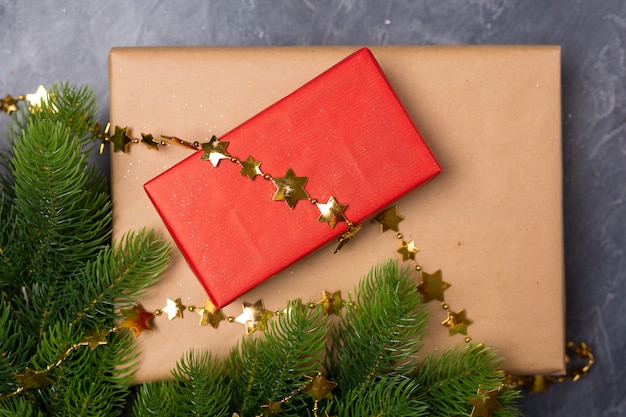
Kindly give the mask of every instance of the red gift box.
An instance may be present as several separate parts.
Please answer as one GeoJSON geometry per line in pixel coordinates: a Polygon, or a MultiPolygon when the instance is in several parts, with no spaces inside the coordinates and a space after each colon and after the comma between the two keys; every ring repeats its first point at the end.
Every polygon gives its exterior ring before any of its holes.
{"type": "Polygon", "coordinates": [[[315,203],[326,204],[333,197],[338,204],[346,204],[344,216],[355,225],[441,171],[439,166],[393,91],[370,51],[364,47],[289,95],[221,137],[218,147],[200,151],[145,184],[146,191],[191,268],[216,306],[223,306],[273,275],[346,231],[346,223],[342,222],[332,229],[329,222],[319,221],[320,211],[315,203]],[[260,164],[258,173],[270,174],[248,177],[240,164],[230,162],[247,161],[250,156],[260,164]],[[303,186],[290,198],[288,187],[293,185],[303,186]],[[307,192],[302,202],[296,203],[297,192],[307,192]],[[297,180],[284,182],[292,173],[297,180]],[[281,193],[286,195],[285,201],[280,201],[281,193]]]}

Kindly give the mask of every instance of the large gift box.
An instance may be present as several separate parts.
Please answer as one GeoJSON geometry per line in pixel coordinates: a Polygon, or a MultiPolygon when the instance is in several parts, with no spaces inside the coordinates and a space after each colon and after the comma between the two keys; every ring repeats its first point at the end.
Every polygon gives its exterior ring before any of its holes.
{"type": "MultiPolygon", "coordinates": [[[[504,358],[504,369],[515,374],[555,374],[563,372],[564,310],[561,195],[560,49],[552,46],[461,46],[457,47],[376,47],[371,49],[394,91],[443,169],[443,173],[394,202],[405,219],[399,224],[405,242],[413,241],[421,250],[414,256],[426,272],[442,271],[444,281],[452,285],[445,291],[445,300],[453,310],[464,309],[469,319],[468,335],[495,347],[504,358]]],[[[229,137],[238,126],[287,96],[356,51],[355,47],[196,48],[115,48],[110,53],[111,125],[126,126],[135,138],[145,134],[174,136],[192,141],[209,142],[211,136],[229,137]]],[[[179,298],[182,305],[204,306],[208,296],[143,188],[193,153],[187,147],[169,146],[158,152],[135,144],[127,153],[113,153],[111,168],[115,239],[132,229],[153,228],[172,243],[172,259],[167,271],[139,302],[148,310],[154,311],[179,298]]],[[[372,216],[364,220],[358,236],[335,255],[335,241],[303,257],[222,308],[225,316],[238,317],[244,304],[262,300],[267,310],[278,311],[294,297],[316,303],[324,292],[341,291],[345,300],[360,279],[375,263],[395,256],[401,263],[395,232],[382,233],[372,216]]],[[[217,329],[199,324],[199,315],[187,310],[180,319],[154,319],[155,332],[143,332],[137,340],[140,351],[137,381],[165,378],[183,353],[193,348],[210,349],[216,356],[224,356],[245,333],[244,327],[223,321],[217,329]]],[[[447,316],[439,303],[429,303],[431,321],[426,351],[463,342],[463,336],[451,337],[441,323],[447,316]]],[[[187,193],[193,202],[195,178],[181,179],[158,192],[187,193]]],[[[407,169],[404,155],[381,157],[379,170],[407,169]]],[[[372,186],[370,199],[378,202],[385,190],[372,186]]],[[[325,146],[316,151],[328,159],[338,150],[325,146]]],[[[226,248],[210,247],[211,239],[205,244],[214,257],[226,248]]],[[[198,223],[209,219],[195,218],[186,221],[198,223]]],[[[219,235],[219,222],[211,228],[219,235]]]]}

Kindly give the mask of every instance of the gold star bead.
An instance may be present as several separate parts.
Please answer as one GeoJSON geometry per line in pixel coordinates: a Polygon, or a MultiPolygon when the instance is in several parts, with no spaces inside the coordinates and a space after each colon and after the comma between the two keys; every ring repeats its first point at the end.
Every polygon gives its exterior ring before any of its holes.
{"type": "Polygon", "coordinates": [[[207,300],[203,308],[196,308],[196,312],[200,315],[199,325],[210,325],[214,328],[218,328],[219,322],[226,319],[220,308],[216,307],[210,300],[207,300]]]}
{"type": "Polygon", "coordinates": [[[0,110],[4,111],[7,115],[9,115],[14,112],[17,111],[17,103],[19,100],[15,98],[10,95],[6,95],[6,97],[5,98],[0,100],[0,110]]]}
{"type": "Polygon", "coordinates": [[[396,251],[401,254],[402,254],[403,260],[404,261],[411,259],[411,260],[415,260],[415,255],[419,250],[415,245],[414,240],[407,242],[403,240],[401,248],[396,251]]]}
{"type": "Polygon", "coordinates": [[[263,416],[273,416],[279,414],[282,410],[282,401],[271,401],[267,404],[261,406],[262,412],[263,412],[263,416]]]}
{"type": "Polygon", "coordinates": [[[220,160],[230,158],[230,154],[225,150],[230,141],[219,141],[216,136],[213,136],[208,143],[200,144],[204,152],[201,158],[203,160],[209,160],[215,168],[217,166],[220,160]]]}
{"type": "Polygon", "coordinates": [[[449,310],[447,312],[447,319],[442,322],[441,324],[448,327],[450,336],[460,333],[467,336],[467,328],[472,322],[471,320],[467,319],[465,310],[461,309],[456,312],[453,312],[449,310]]]}
{"type": "Polygon", "coordinates": [[[21,387],[26,390],[33,389],[39,389],[54,383],[54,380],[48,377],[48,371],[44,370],[40,371],[36,371],[29,368],[26,368],[23,374],[13,374],[21,387]]]}
{"type": "Polygon", "coordinates": [[[133,140],[128,136],[126,127],[122,128],[116,125],[115,131],[111,139],[114,145],[114,152],[120,151],[126,153],[128,146],[133,140]]]}
{"type": "Polygon", "coordinates": [[[432,274],[421,271],[421,276],[422,280],[417,288],[419,292],[423,294],[425,303],[434,300],[444,302],[444,291],[450,287],[450,284],[442,280],[442,271],[439,270],[432,274]]]}
{"type": "Polygon", "coordinates": [[[322,374],[318,374],[311,382],[306,389],[305,393],[311,396],[314,401],[319,401],[323,399],[332,399],[332,391],[338,384],[335,382],[327,380],[322,374]]]}
{"type": "Polygon", "coordinates": [[[291,209],[293,209],[297,201],[297,200],[308,199],[309,197],[307,193],[304,189],[304,186],[308,179],[307,177],[297,177],[290,167],[283,178],[273,178],[272,180],[277,189],[272,199],[276,201],[284,200],[291,209]]]}
{"type": "Polygon", "coordinates": [[[183,307],[181,303],[181,298],[177,298],[176,300],[167,299],[167,305],[161,310],[167,314],[170,321],[176,318],[183,318],[183,307]]]}
{"type": "Polygon", "coordinates": [[[399,233],[399,223],[405,219],[405,218],[398,213],[398,206],[393,206],[378,215],[375,220],[381,224],[381,228],[382,232],[384,232],[391,229],[399,233]]]}
{"type": "Polygon", "coordinates": [[[25,95],[25,100],[28,101],[31,107],[41,107],[41,103],[47,103],[48,99],[48,93],[46,89],[43,85],[40,85],[35,93],[25,95]]]}
{"type": "Polygon", "coordinates": [[[134,337],[138,337],[142,331],[152,331],[151,321],[154,316],[154,314],[150,312],[146,312],[141,305],[136,305],[131,309],[124,309],[120,311],[125,318],[121,323],[119,327],[128,329],[133,332],[134,337]]]}
{"type": "Polygon", "coordinates": [[[148,149],[153,150],[159,150],[159,142],[155,141],[153,135],[151,134],[147,134],[141,133],[142,138],[141,142],[145,144],[148,149]]]}
{"type": "Polygon", "coordinates": [[[477,393],[482,397],[477,398],[473,398],[469,399],[470,404],[474,406],[471,413],[471,417],[492,417],[493,413],[503,408],[501,404],[497,400],[500,390],[497,389],[488,391],[483,390],[479,389],[477,393]]]}
{"type": "Polygon", "coordinates": [[[111,331],[109,330],[92,329],[85,332],[85,336],[79,343],[79,345],[84,346],[88,346],[92,350],[96,349],[99,346],[107,344],[107,337],[111,331]]]}
{"type": "Polygon", "coordinates": [[[345,221],[344,212],[347,207],[347,204],[339,204],[333,196],[331,196],[326,204],[318,203],[316,205],[320,211],[320,215],[318,218],[318,222],[326,222],[332,230],[333,230],[337,223],[345,221]]]}
{"type": "Polygon", "coordinates": [[[258,300],[255,304],[244,302],[242,307],[244,312],[234,320],[244,325],[245,325],[247,334],[250,334],[257,330],[264,331],[266,328],[268,319],[273,316],[273,313],[264,308],[262,300],[258,300]]]}
{"type": "Polygon", "coordinates": [[[341,291],[337,291],[333,293],[327,291],[323,291],[322,296],[324,297],[317,304],[322,306],[322,308],[326,315],[334,314],[338,316],[345,303],[341,296],[341,291]]]}
{"type": "Polygon", "coordinates": [[[249,179],[252,180],[258,175],[264,175],[260,169],[261,161],[255,161],[252,156],[248,156],[247,161],[238,161],[242,167],[240,174],[248,176],[249,179]]]}

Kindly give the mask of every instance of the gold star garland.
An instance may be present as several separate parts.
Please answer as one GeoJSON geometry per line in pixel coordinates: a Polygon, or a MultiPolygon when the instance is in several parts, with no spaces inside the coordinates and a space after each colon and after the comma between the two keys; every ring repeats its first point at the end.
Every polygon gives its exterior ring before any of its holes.
{"type": "MultiPolygon", "coordinates": [[[[444,293],[451,285],[443,280],[441,269],[427,274],[415,260],[415,256],[419,250],[413,240],[407,242],[400,230],[399,225],[405,218],[399,214],[397,206],[393,206],[379,214],[375,219],[381,226],[381,232],[392,230],[396,232],[396,238],[401,241],[401,245],[397,252],[401,254],[404,261],[410,260],[414,261],[416,270],[419,274],[419,283],[416,289],[422,294],[424,303],[436,300],[442,303],[442,307],[446,312],[447,318],[440,323],[448,328],[450,336],[460,333],[465,336],[464,341],[469,344],[473,339],[468,335],[467,327],[473,323],[467,316],[465,309],[453,311],[445,301],[444,293]]],[[[568,381],[576,382],[584,376],[588,374],[595,361],[592,350],[585,342],[577,343],[568,340],[566,346],[569,352],[564,361],[572,368],[563,376],[529,375],[517,376],[507,375],[507,384],[527,388],[529,392],[546,392],[550,384],[568,381]],[[570,356],[575,356],[581,363],[572,366],[570,356]]],[[[492,413],[502,408],[496,400],[500,390],[490,391],[478,389],[478,398],[470,399],[470,403],[474,406],[471,416],[476,417],[480,416],[491,417],[492,413]]]]}
{"type": "Polygon", "coordinates": [[[312,410],[314,417],[318,417],[319,406],[319,402],[324,399],[333,399],[332,391],[339,385],[336,382],[327,380],[323,374],[319,373],[313,377],[307,377],[307,380],[296,390],[292,393],[276,401],[271,400],[268,403],[261,406],[262,413],[255,417],[266,417],[276,415],[283,411],[282,409],[282,405],[289,402],[293,398],[302,394],[308,395],[314,402],[312,410]]]}
{"type": "MultiPolygon", "coordinates": [[[[97,139],[101,140],[100,153],[104,152],[105,144],[113,142],[114,152],[127,152],[130,144],[142,143],[152,150],[159,150],[159,146],[174,144],[193,150],[203,150],[202,160],[207,160],[217,167],[222,158],[241,165],[240,174],[253,180],[258,176],[273,183],[276,188],[273,200],[285,202],[293,210],[298,200],[307,200],[318,207],[320,214],[317,221],[327,223],[332,230],[338,222],[345,222],[349,229],[338,238],[339,244],[335,253],[352,240],[361,228],[361,224],[354,224],[347,219],[344,213],[348,204],[339,204],[333,195],[326,203],[320,203],[306,192],[305,187],[308,177],[298,177],[290,167],[283,177],[274,177],[260,169],[261,162],[249,155],[245,161],[229,154],[227,150],[228,141],[219,141],[215,135],[207,143],[189,142],[174,136],[163,136],[157,141],[152,134],[141,133],[141,139],[133,138],[128,134],[128,128],[116,126],[114,134],[110,134],[111,126],[109,122],[102,131],[98,123],[93,129],[97,139]]],[[[166,306],[149,313],[140,305],[121,311],[124,319],[119,326],[106,330],[94,329],[86,332],[81,341],[69,347],[57,361],[41,370],[25,369],[23,373],[14,373],[19,385],[16,390],[8,394],[1,394],[0,398],[13,396],[31,389],[39,389],[55,383],[48,375],[53,369],[62,365],[73,352],[84,346],[88,346],[92,350],[107,344],[107,337],[121,329],[128,329],[137,338],[144,331],[152,331],[152,319],[165,313],[170,320],[183,317],[184,311],[195,312],[200,316],[199,325],[217,329],[221,321],[236,322],[244,325],[248,335],[258,330],[266,331],[267,321],[275,315],[285,314],[285,310],[274,313],[265,309],[261,299],[253,304],[243,302],[243,312],[237,317],[226,316],[208,299],[202,307],[182,305],[181,298],[167,300],[166,306]]],[[[398,224],[404,220],[396,205],[379,214],[375,219],[381,226],[381,231],[393,230],[401,244],[397,252],[402,255],[402,261],[412,260],[420,277],[417,289],[422,295],[425,303],[435,300],[440,301],[448,317],[440,323],[448,328],[450,336],[460,333],[465,336],[465,342],[469,343],[473,339],[468,335],[467,327],[472,324],[464,309],[453,311],[445,301],[444,293],[451,285],[442,279],[442,271],[438,270],[433,273],[426,273],[414,258],[419,251],[413,240],[405,241],[398,224]]],[[[570,380],[575,382],[587,374],[595,362],[591,348],[583,342],[579,344],[569,341],[566,346],[583,361],[583,365],[572,368],[565,376],[557,377],[539,375],[521,376],[508,376],[507,384],[529,387],[530,392],[545,392],[550,384],[570,380]]],[[[331,391],[338,385],[318,374],[293,393],[277,401],[270,401],[262,407],[262,413],[258,417],[280,414],[282,404],[302,393],[310,395],[314,401],[313,415],[317,417],[318,403],[325,398],[332,398],[331,391]]],[[[500,390],[485,390],[478,388],[477,397],[467,399],[472,406],[471,417],[490,417],[502,407],[497,400],[500,390]]],[[[0,102],[0,110],[9,115],[16,111],[18,102],[27,100],[30,111],[48,102],[48,92],[42,85],[34,93],[14,97],[8,94],[0,102]]],[[[321,307],[326,315],[339,315],[344,305],[355,306],[342,300],[340,290],[332,293],[323,290],[322,301],[307,304],[309,308],[321,307]]],[[[568,354],[566,362],[571,362],[568,354]]]]}
{"type": "Polygon", "coordinates": [[[422,295],[425,303],[435,300],[440,301],[447,314],[446,319],[440,323],[448,328],[450,336],[460,333],[465,336],[465,340],[468,344],[472,340],[468,333],[467,328],[472,322],[467,316],[466,310],[462,309],[455,311],[445,302],[444,292],[452,285],[442,280],[442,271],[438,270],[433,273],[426,273],[420,265],[416,261],[415,257],[419,250],[415,244],[414,240],[406,241],[403,234],[400,231],[399,224],[404,220],[403,216],[399,214],[397,206],[393,206],[379,214],[374,220],[381,224],[381,231],[384,232],[391,230],[396,232],[396,238],[401,241],[400,248],[396,251],[402,255],[402,260],[406,261],[410,260],[414,262],[415,268],[419,275],[419,282],[417,289],[422,295]]]}
{"type": "Polygon", "coordinates": [[[128,152],[130,144],[143,143],[150,149],[159,150],[159,146],[174,144],[193,150],[203,150],[201,159],[210,162],[214,167],[218,166],[221,160],[228,160],[241,166],[240,174],[253,180],[258,176],[273,183],[276,189],[272,199],[276,201],[284,201],[290,209],[294,209],[298,200],[308,200],[311,204],[316,205],[319,211],[318,222],[325,222],[332,230],[340,222],[345,222],[348,228],[338,239],[339,244],[335,252],[339,252],[348,242],[352,240],[361,228],[361,225],[352,223],[345,214],[348,205],[339,203],[335,196],[331,195],[326,203],[322,203],[309,195],[305,188],[309,177],[296,175],[293,168],[288,168],[283,177],[276,177],[261,170],[262,161],[257,161],[250,155],[244,160],[230,154],[227,150],[230,141],[220,141],[216,136],[212,136],[209,142],[203,143],[197,141],[191,142],[172,136],[162,135],[158,141],[150,134],[141,133],[141,139],[133,138],[129,135],[127,127],[116,126],[114,133],[110,134],[111,126],[109,122],[102,132],[97,132],[97,138],[101,140],[100,153],[104,152],[105,143],[113,143],[114,152],[128,152]]]}
{"type": "MultiPolygon", "coordinates": [[[[119,325],[108,329],[93,329],[86,331],[83,339],[69,347],[57,361],[41,370],[34,370],[28,367],[21,373],[14,374],[19,386],[13,392],[6,394],[0,394],[0,399],[13,396],[32,389],[38,389],[51,385],[55,382],[49,375],[52,370],[61,366],[70,356],[73,352],[84,346],[94,350],[100,346],[106,345],[108,336],[123,329],[131,331],[135,338],[139,337],[143,331],[153,331],[152,320],[156,317],[166,314],[169,320],[184,319],[184,311],[195,312],[200,316],[199,326],[208,326],[217,329],[221,321],[236,322],[245,326],[246,334],[250,335],[256,331],[264,332],[267,328],[268,321],[273,317],[288,313],[286,309],[273,312],[264,308],[263,300],[258,300],[253,304],[244,302],[242,306],[242,312],[238,317],[225,316],[220,308],[216,307],[210,300],[206,301],[203,307],[189,306],[183,305],[180,298],[176,299],[166,299],[166,305],[162,308],[151,312],[146,310],[140,305],[135,305],[130,309],[119,310],[124,318],[119,325]]],[[[288,401],[294,396],[303,392],[314,398],[314,415],[316,415],[318,401],[324,398],[329,398],[330,391],[337,385],[318,374],[291,395],[264,407],[263,417],[271,410],[276,411],[281,404],[288,401]]],[[[343,300],[340,291],[333,292],[323,291],[321,300],[304,304],[303,308],[321,308],[327,316],[333,314],[339,315],[344,306],[356,307],[354,303],[343,300]]]]}
{"type": "MultiPolygon", "coordinates": [[[[223,313],[221,308],[216,307],[208,298],[202,308],[192,305],[187,306],[182,304],[180,297],[175,299],[166,299],[166,305],[160,309],[152,311],[145,311],[142,305],[136,305],[131,309],[124,309],[120,311],[124,319],[118,327],[130,330],[135,337],[139,337],[143,331],[153,331],[152,323],[153,317],[167,315],[168,320],[183,319],[185,311],[198,313],[199,317],[198,326],[210,326],[216,330],[222,321],[229,323],[238,323],[244,326],[247,335],[259,331],[264,332],[267,328],[267,322],[275,316],[279,316],[286,313],[286,309],[274,311],[266,310],[262,298],[253,303],[243,301],[241,314],[237,316],[227,316],[223,313]]],[[[325,315],[340,315],[344,306],[355,307],[354,303],[346,301],[342,298],[341,291],[329,292],[323,290],[321,300],[304,304],[302,308],[321,308],[325,315]]]]}

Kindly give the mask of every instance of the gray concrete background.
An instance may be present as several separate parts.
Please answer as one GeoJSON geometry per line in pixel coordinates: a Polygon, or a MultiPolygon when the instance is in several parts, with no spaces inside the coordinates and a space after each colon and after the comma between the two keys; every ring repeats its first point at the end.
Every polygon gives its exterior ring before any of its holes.
{"type": "MultiPolygon", "coordinates": [[[[114,46],[191,45],[324,45],[557,44],[562,46],[565,247],[567,287],[567,338],[577,341],[584,340],[594,347],[597,363],[588,377],[577,383],[550,387],[549,393],[531,395],[523,399],[523,410],[527,416],[626,416],[626,331],[626,89],[626,3],[622,0],[454,0],[394,1],[372,0],[305,0],[125,1],[0,0],[0,95],[33,92],[37,86],[65,80],[90,86],[97,94],[102,123],[108,119],[107,53],[114,46]]],[[[4,131],[7,116],[0,116],[0,130],[4,131]]]]}

